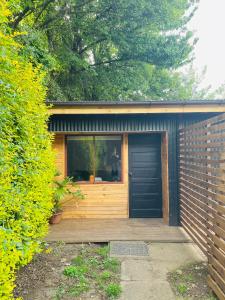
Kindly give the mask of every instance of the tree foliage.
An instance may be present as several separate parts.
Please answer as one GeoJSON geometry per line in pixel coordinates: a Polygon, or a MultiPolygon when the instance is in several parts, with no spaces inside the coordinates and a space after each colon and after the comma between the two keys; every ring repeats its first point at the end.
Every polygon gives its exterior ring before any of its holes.
{"type": "Polygon", "coordinates": [[[28,0],[21,2],[19,9],[15,7],[11,25],[14,30],[18,28],[28,31],[28,36],[20,38],[25,46],[23,50],[25,55],[32,55],[38,62],[43,64],[49,72],[49,97],[55,100],[103,100],[151,98],[157,98],[157,94],[154,94],[155,87],[149,86],[155,83],[159,84],[161,78],[170,81],[171,71],[190,61],[194,42],[191,33],[187,31],[186,26],[195,9],[196,0],[138,0],[119,1],[109,0],[40,0],[34,1],[28,0]]]}
{"type": "Polygon", "coordinates": [[[51,137],[47,130],[46,122],[48,117],[47,109],[45,103],[46,89],[43,85],[44,74],[39,65],[35,67],[27,59],[21,56],[22,46],[14,40],[21,34],[15,31],[12,33],[8,25],[10,14],[6,1],[2,0],[0,4],[0,133],[0,238],[0,299],[4,300],[13,299],[12,291],[14,286],[15,273],[19,266],[24,265],[29,262],[34,254],[40,250],[41,243],[40,239],[46,234],[48,225],[47,220],[51,214],[52,204],[52,182],[54,174],[54,158],[51,148],[51,137]]]}
{"type": "Polygon", "coordinates": [[[195,70],[192,64],[189,64],[185,70],[179,71],[169,71],[164,69],[162,70],[155,70],[155,75],[149,78],[149,89],[145,95],[145,99],[148,99],[148,94],[153,94],[155,100],[199,100],[208,99],[212,100],[215,99],[224,98],[225,94],[225,86],[223,85],[216,89],[213,89],[211,85],[205,86],[204,81],[207,69],[205,68],[199,73],[195,70]]]}

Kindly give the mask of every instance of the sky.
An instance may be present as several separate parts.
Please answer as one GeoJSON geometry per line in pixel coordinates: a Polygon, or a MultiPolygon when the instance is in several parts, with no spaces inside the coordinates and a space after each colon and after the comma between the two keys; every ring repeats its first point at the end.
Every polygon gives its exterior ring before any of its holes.
{"type": "Polygon", "coordinates": [[[196,31],[194,35],[200,39],[195,47],[194,53],[196,58],[194,62],[194,66],[198,71],[202,70],[207,65],[207,72],[205,77],[204,84],[205,85],[211,84],[213,88],[216,88],[225,82],[225,0],[200,0],[199,8],[195,15],[189,24],[189,29],[196,31]]]}

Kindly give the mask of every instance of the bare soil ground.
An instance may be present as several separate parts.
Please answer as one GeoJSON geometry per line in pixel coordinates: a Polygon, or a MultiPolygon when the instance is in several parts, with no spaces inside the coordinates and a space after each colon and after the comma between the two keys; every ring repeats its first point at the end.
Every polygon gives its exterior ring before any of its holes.
{"type": "MultiPolygon", "coordinates": [[[[18,272],[16,284],[17,286],[14,293],[15,297],[23,297],[24,300],[86,300],[97,300],[116,299],[120,294],[120,264],[115,261],[111,261],[108,257],[107,246],[99,244],[67,244],[59,242],[57,243],[50,243],[43,252],[35,256],[32,262],[18,272]],[[110,294],[107,295],[106,288],[111,284],[110,294]],[[88,272],[84,271],[87,267],[88,272]],[[67,274],[64,273],[67,269],[67,274]]],[[[184,300],[217,300],[216,296],[212,294],[207,285],[207,267],[206,263],[202,262],[201,263],[189,264],[174,271],[169,273],[167,278],[175,294],[176,299],[184,300]]]]}
{"type": "MultiPolygon", "coordinates": [[[[119,285],[119,275],[120,269],[115,272],[106,271],[101,264],[105,259],[98,250],[103,245],[91,244],[65,244],[60,242],[58,243],[52,243],[41,253],[35,256],[32,262],[20,270],[17,275],[16,288],[14,292],[15,297],[23,297],[24,300],[70,300],[74,299],[85,300],[101,300],[110,299],[106,295],[104,284],[114,283],[119,285]],[[96,266],[93,265],[93,274],[83,274],[82,267],[77,266],[71,262],[75,261],[77,257],[80,257],[81,253],[84,253],[84,259],[90,263],[95,262],[96,266]],[[72,273],[65,274],[65,269],[72,266],[72,273]],[[97,271],[94,278],[94,267],[97,271]],[[106,276],[111,276],[110,282],[106,280],[110,279],[106,276]],[[96,282],[96,278],[99,280],[97,286],[96,282]],[[103,278],[105,276],[108,278],[103,278]]],[[[89,264],[89,273],[92,272],[92,268],[89,264]]]]}
{"type": "Polygon", "coordinates": [[[168,279],[174,292],[178,299],[193,300],[216,300],[217,298],[211,291],[207,285],[207,264],[202,262],[202,263],[189,264],[172,272],[168,273],[168,279]]]}

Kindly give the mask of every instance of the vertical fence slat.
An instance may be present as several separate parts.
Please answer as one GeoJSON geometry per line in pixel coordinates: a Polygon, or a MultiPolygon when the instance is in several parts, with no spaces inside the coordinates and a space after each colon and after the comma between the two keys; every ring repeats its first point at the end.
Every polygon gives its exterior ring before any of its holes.
{"type": "Polygon", "coordinates": [[[203,252],[204,252],[208,259],[208,284],[220,300],[225,300],[225,171],[225,113],[215,117],[181,129],[179,133],[180,162],[179,167],[180,189],[179,187],[181,215],[181,223],[184,228],[203,252]]]}

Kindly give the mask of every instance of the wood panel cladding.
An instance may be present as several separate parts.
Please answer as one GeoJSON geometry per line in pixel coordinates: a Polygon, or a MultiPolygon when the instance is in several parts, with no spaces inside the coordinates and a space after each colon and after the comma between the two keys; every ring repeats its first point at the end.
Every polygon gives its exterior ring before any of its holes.
{"type": "MultiPolygon", "coordinates": [[[[126,134],[123,135],[122,154],[122,183],[98,183],[94,184],[86,183],[82,183],[79,185],[81,190],[85,196],[85,200],[80,200],[78,204],[73,200],[67,201],[67,199],[64,200],[63,211],[63,218],[128,218],[128,138],[126,134]]],[[[53,148],[56,152],[56,164],[57,168],[61,174],[61,177],[66,176],[66,156],[65,135],[61,134],[56,134],[53,143],[53,148]]]]}
{"type": "Polygon", "coordinates": [[[52,146],[56,154],[56,168],[59,173],[60,173],[59,178],[63,178],[66,174],[66,163],[65,146],[65,135],[61,134],[56,134],[54,137],[54,138],[52,146]]]}

